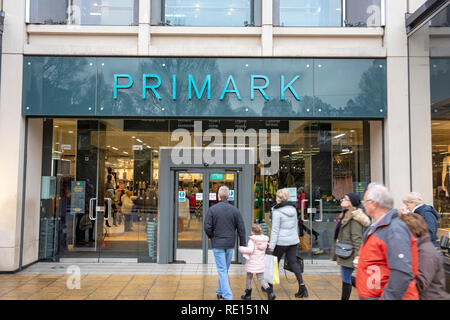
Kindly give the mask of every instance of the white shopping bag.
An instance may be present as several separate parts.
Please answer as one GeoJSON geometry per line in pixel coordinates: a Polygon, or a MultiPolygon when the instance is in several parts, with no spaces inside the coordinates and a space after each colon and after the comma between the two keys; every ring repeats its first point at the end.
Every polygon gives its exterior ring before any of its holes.
{"type": "Polygon", "coordinates": [[[265,267],[264,278],[268,283],[275,284],[279,284],[278,262],[276,256],[266,254],[265,257],[265,267]]]}

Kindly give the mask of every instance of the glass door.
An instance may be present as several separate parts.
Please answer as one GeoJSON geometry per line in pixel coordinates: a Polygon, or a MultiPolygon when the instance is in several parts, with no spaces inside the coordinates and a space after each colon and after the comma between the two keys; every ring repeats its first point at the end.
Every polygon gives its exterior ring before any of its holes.
{"type": "MultiPolygon", "coordinates": [[[[238,185],[238,178],[239,170],[234,170],[212,169],[207,170],[209,179],[209,199],[208,208],[214,205],[219,202],[218,195],[218,191],[221,186],[226,186],[229,188],[230,192],[228,201],[231,205],[238,206],[238,200],[237,198],[239,194],[238,185]]],[[[208,239],[208,261],[214,261],[211,241],[212,240],[208,239]]],[[[237,241],[236,243],[232,263],[236,262],[238,258],[237,241]]],[[[237,236],[236,239],[238,241],[237,236]]]]}
{"type": "MultiPolygon", "coordinates": [[[[211,244],[203,230],[204,220],[210,207],[219,202],[218,191],[221,186],[226,185],[230,190],[229,204],[237,205],[237,180],[238,170],[202,169],[195,169],[175,171],[175,196],[174,233],[175,237],[174,242],[174,261],[180,263],[206,263],[214,261],[211,244]]],[[[233,260],[237,261],[237,252],[233,260]]]]}
{"type": "MultiPolygon", "coordinates": [[[[60,180],[59,187],[65,189],[58,192],[64,196],[61,202],[65,208],[61,214],[63,237],[62,258],[92,258],[99,259],[99,252],[103,245],[105,213],[108,214],[105,204],[105,193],[100,183],[104,176],[101,170],[105,162],[101,161],[104,156],[104,152],[101,147],[105,136],[105,128],[100,126],[100,122],[95,120],[63,121],[55,120],[54,129],[54,153],[58,154],[59,158],[54,160],[54,165],[58,167],[56,174],[58,180],[60,180]]],[[[110,208],[111,204],[107,202],[110,208]]]]}
{"type": "Polygon", "coordinates": [[[62,195],[59,200],[61,223],[61,258],[94,258],[99,261],[103,259],[139,259],[144,262],[156,262],[157,217],[157,186],[155,182],[158,160],[158,151],[150,147],[151,138],[149,134],[137,131],[126,131],[120,121],[108,120],[54,120],[53,137],[53,150],[54,156],[53,165],[57,179],[58,193],[62,195]]]}
{"type": "Polygon", "coordinates": [[[340,121],[324,122],[311,122],[308,127],[307,152],[305,159],[305,192],[300,202],[301,219],[306,227],[305,229],[309,236],[310,245],[305,247],[303,254],[309,256],[313,259],[330,259],[331,249],[334,238],[334,230],[337,217],[342,211],[340,200],[348,193],[358,193],[362,199],[366,187],[370,179],[370,168],[366,165],[369,160],[369,143],[363,140],[368,138],[368,125],[359,121],[340,121]]]}
{"type": "Polygon", "coordinates": [[[204,206],[205,195],[204,184],[204,173],[196,171],[176,171],[175,214],[175,221],[174,226],[176,238],[174,242],[175,244],[175,262],[180,261],[186,261],[192,263],[202,263],[203,259],[204,238],[203,223],[205,213],[204,206]]]}

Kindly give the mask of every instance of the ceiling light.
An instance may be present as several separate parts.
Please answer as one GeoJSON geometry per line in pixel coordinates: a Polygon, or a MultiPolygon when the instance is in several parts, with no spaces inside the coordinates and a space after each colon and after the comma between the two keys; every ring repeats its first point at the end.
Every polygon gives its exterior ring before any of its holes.
{"type": "Polygon", "coordinates": [[[116,150],[120,150],[118,148],[114,147],[112,147],[112,149],[116,150]]]}
{"type": "Polygon", "coordinates": [[[135,140],[141,143],[143,143],[143,141],[139,139],[137,139],[135,140]]]}
{"type": "Polygon", "coordinates": [[[342,137],[346,135],[346,133],[345,133],[338,135],[332,138],[336,139],[342,137]]]}

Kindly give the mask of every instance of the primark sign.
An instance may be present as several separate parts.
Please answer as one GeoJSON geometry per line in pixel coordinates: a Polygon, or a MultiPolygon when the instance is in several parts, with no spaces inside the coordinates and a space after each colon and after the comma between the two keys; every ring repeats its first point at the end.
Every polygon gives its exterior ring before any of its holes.
{"type": "Polygon", "coordinates": [[[269,58],[195,58],[145,57],[141,58],[105,57],[70,57],[24,56],[23,114],[31,116],[63,116],[149,118],[240,118],[382,118],[386,117],[386,59],[321,59],[269,58]]]}
{"type": "MultiPolygon", "coordinates": [[[[183,95],[185,97],[187,96],[188,100],[192,100],[195,92],[195,97],[200,101],[204,96],[207,100],[211,100],[211,74],[207,74],[204,79],[200,87],[196,82],[194,75],[188,74],[187,79],[182,79],[187,82],[188,93],[183,95]]],[[[142,100],[147,99],[147,92],[149,91],[159,100],[164,99],[158,91],[163,84],[160,74],[144,74],[139,78],[143,82],[139,85],[142,89],[142,100]]],[[[250,88],[249,96],[251,101],[255,100],[255,92],[258,92],[265,100],[269,101],[270,97],[265,90],[269,87],[270,83],[269,77],[265,75],[251,75],[249,76],[250,88]],[[256,85],[258,80],[262,81],[262,85],[256,85]]],[[[114,74],[113,94],[113,98],[117,100],[119,89],[124,90],[130,89],[134,83],[132,76],[128,74],[114,74]],[[126,79],[126,84],[119,85],[119,79],[126,79]]],[[[293,87],[294,83],[301,77],[295,74],[289,82],[285,79],[285,75],[281,74],[280,78],[279,95],[280,100],[284,102],[286,91],[289,91],[298,102],[300,97],[293,87]]],[[[241,101],[242,97],[233,75],[228,75],[220,95],[215,98],[223,101],[227,94],[233,94],[237,100],[241,101]]],[[[177,100],[178,95],[177,88],[177,75],[172,75],[170,87],[163,91],[171,93],[171,97],[163,97],[167,99],[177,100]]]]}

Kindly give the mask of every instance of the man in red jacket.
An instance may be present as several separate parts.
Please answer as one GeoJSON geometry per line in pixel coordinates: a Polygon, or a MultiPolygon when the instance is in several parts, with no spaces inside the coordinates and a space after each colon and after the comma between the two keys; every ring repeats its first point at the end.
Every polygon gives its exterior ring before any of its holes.
{"type": "Polygon", "coordinates": [[[379,184],[371,183],[364,196],[363,205],[368,216],[372,218],[372,224],[365,233],[360,250],[356,274],[356,288],[361,299],[403,300],[419,300],[415,279],[418,274],[418,249],[416,240],[404,222],[399,219],[397,210],[393,209],[394,200],[387,188],[379,184]]]}

